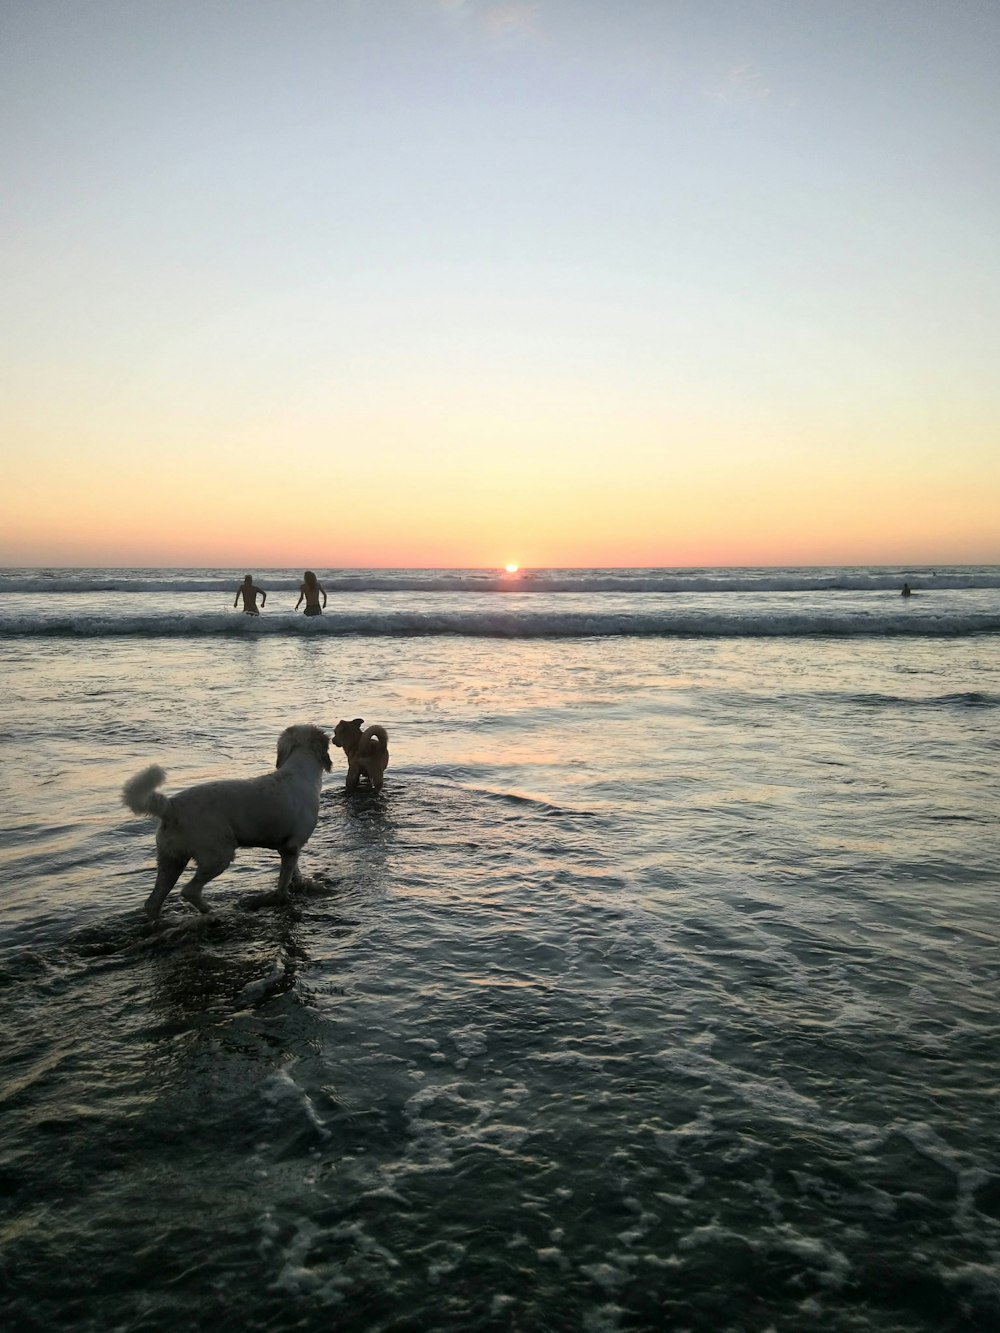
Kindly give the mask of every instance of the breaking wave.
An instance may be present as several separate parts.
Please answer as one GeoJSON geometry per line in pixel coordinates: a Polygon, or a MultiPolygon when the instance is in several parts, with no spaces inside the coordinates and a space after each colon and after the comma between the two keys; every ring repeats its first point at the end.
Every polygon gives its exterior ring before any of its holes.
{"type": "Polygon", "coordinates": [[[97,638],[144,637],[148,638],[298,636],[432,637],[439,636],[521,639],[604,637],[666,637],[729,638],[933,636],[950,637],[1000,633],[1000,613],[921,613],[910,607],[901,612],[804,613],[784,614],[700,611],[655,613],[583,612],[552,614],[525,611],[503,612],[396,611],[346,614],[327,613],[314,619],[292,614],[267,614],[254,618],[233,614],[188,613],[173,615],[73,615],[39,618],[23,616],[0,617],[0,639],[40,637],[97,638]]]}

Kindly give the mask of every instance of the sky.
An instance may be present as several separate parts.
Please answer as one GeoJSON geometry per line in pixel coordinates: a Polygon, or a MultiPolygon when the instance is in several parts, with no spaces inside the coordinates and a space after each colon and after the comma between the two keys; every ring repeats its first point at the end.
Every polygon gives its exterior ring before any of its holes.
{"type": "Polygon", "coordinates": [[[6,0],[0,11],[0,451],[0,565],[213,565],[247,567],[568,567],[1000,562],[1000,12],[996,0],[535,0],[6,0]]]}

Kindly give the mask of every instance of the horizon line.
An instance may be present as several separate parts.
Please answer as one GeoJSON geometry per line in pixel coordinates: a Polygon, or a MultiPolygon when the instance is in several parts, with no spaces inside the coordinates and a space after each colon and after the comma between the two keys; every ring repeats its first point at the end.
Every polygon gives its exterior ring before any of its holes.
{"type": "MultiPolygon", "coordinates": [[[[979,561],[849,562],[709,564],[550,565],[520,566],[512,572],[503,565],[422,565],[373,564],[316,566],[319,570],[352,572],[379,571],[462,573],[467,572],[493,573],[512,578],[528,573],[553,572],[657,570],[662,571],[735,570],[811,570],[834,569],[927,570],[967,568],[1000,568],[1000,560],[979,561]]],[[[65,570],[74,569],[151,571],[160,570],[192,571],[212,569],[228,573],[246,571],[247,565],[227,565],[204,562],[199,564],[140,563],[96,564],[25,563],[0,565],[0,572],[5,573],[18,570],[65,570]]],[[[255,568],[293,573],[301,566],[262,563],[255,568]]]]}

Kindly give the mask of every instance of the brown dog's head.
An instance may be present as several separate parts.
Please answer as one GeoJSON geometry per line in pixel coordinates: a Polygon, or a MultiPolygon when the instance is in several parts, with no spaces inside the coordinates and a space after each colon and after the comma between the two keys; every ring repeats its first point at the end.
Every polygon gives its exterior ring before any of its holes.
{"type": "Polygon", "coordinates": [[[341,719],[336,725],[333,732],[333,743],[348,752],[356,747],[360,740],[363,723],[363,718],[356,718],[349,721],[341,719]]]}
{"type": "Polygon", "coordinates": [[[276,768],[280,768],[296,749],[304,749],[313,754],[328,773],[333,769],[329,751],[329,738],[326,733],[316,726],[305,724],[298,724],[286,728],[279,737],[277,751],[276,768]]]}

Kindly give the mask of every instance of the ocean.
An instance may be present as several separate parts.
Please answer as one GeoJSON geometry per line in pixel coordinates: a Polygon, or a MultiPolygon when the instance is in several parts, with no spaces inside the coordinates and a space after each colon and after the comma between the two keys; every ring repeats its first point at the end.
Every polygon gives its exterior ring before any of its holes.
{"type": "Polygon", "coordinates": [[[0,1281],[7,1329],[22,1331],[517,1330],[882,1333],[1000,1328],[1000,925],[1000,568],[468,571],[317,571],[330,599],[320,618],[293,612],[302,571],[251,570],[269,598],[257,619],[232,609],[243,570],[0,570],[0,862],[4,887],[0,929],[0,1281]],[[286,724],[382,723],[391,755],[383,793],[346,793],[339,749],[301,865],[309,881],[285,911],[255,902],[276,882],[275,854],[247,849],[205,892],[213,914],[201,920],[175,891],[152,932],[141,914],[154,877],[154,823],[123,808],[121,784],[150,762],[167,769],[166,792],[208,779],[267,772],[286,724]]]}

